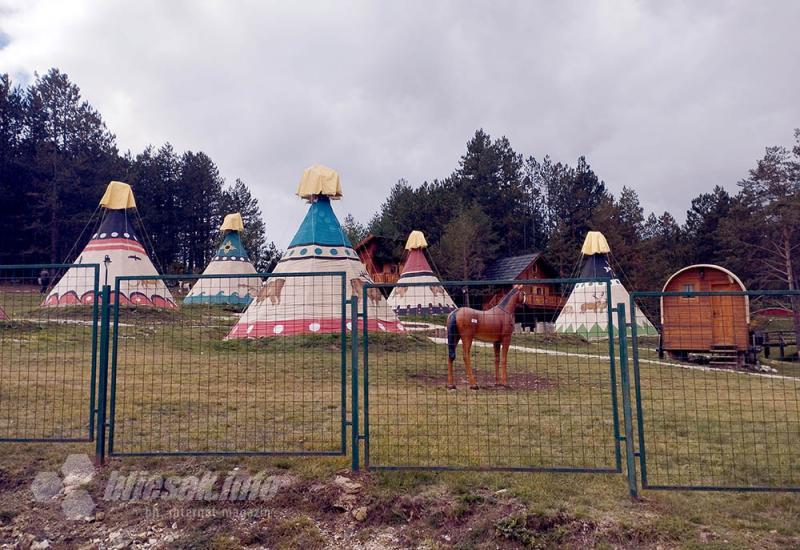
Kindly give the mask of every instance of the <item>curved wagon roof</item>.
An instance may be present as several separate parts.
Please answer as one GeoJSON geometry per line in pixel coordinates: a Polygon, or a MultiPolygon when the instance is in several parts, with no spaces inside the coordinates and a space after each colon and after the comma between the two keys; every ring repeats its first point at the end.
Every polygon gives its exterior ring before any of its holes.
{"type": "MultiPolygon", "coordinates": [[[[746,287],[736,274],[729,270],[721,266],[714,264],[694,264],[680,269],[671,275],[667,280],[662,289],[662,292],[666,292],[669,285],[676,277],[690,270],[700,268],[707,268],[720,271],[726,274],[734,282],[740,287],[743,292],[747,291],[746,287]]],[[[750,310],[749,297],[745,295],[745,300],[746,314],[749,320],[750,314],[750,310]]],[[[663,295],[660,300],[662,313],[663,311],[663,295]]]]}

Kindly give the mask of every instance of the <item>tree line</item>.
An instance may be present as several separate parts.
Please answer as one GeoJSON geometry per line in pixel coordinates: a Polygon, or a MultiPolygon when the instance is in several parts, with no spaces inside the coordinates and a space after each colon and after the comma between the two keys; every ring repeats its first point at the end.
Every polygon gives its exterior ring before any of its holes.
{"type": "MultiPolygon", "coordinates": [[[[398,259],[409,231],[423,229],[431,246],[431,254],[443,276],[450,279],[479,279],[488,264],[500,257],[542,251],[562,276],[576,275],[581,244],[588,230],[600,230],[608,237],[618,269],[635,289],[659,289],[672,272],[691,263],[715,263],[730,268],[752,288],[797,288],[800,269],[800,130],[795,130],[793,147],[771,146],[740,181],[734,194],[719,186],[692,199],[681,225],[670,212],[645,214],[635,190],[625,187],[615,197],[583,156],[571,164],[517,152],[506,137],[494,139],[483,130],[477,130],[450,176],[413,186],[400,179],[370,222],[363,225],[348,214],[343,225],[355,243],[369,233],[385,237],[379,254],[398,259]]],[[[270,270],[281,253],[268,239],[258,202],[241,179],[227,186],[213,160],[203,152],[178,152],[169,144],[149,146],[139,153],[121,152],[101,116],[81,95],[78,87],[56,68],[24,87],[14,86],[7,74],[0,78],[0,264],[72,261],[89,236],[85,232],[107,183],[114,179],[132,183],[153,253],[164,272],[201,272],[218,245],[218,226],[226,213],[240,210],[245,220],[244,242],[258,269],[270,270]]]]}
{"type": "Polygon", "coordinates": [[[771,146],[739,183],[735,195],[718,186],[692,199],[682,224],[669,212],[645,214],[635,190],[625,187],[615,197],[583,156],[573,165],[516,153],[507,138],[492,139],[485,131],[479,129],[467,144],[466,151],[450,176],[414,187],[400,179],[369,224],[362,224],[349,215],[343,224],[355,242],[369,234],[386,237],[378,254],[387,258],[400,258],[405,237],[415,228],[424,231],[431,245],[430,253],[442,275],[449,279],[479,279],[487,265],[497,258],[542,251],[563,277],[578,274],[582,242],[588,230],[599,230],[607,236],[617,268],[634,289],[660,289],[670,275],[682,267],[696,263],[720,264],[738,274],[750,288],[798,288],[800,253],[800,130],[794,130],[794,148],[771,146]]]}
{"type": "Polygon", "coordinates": [[[119,152],[114,135],[107,128],[100,114],[81,97],[80,89],[55,67],[26,87],[15,86],[7,74],[0,75],[0,236],[0,264],[37,263],[57,263],[74,260],[91,233],[90,221],[97,221],[97,205],[109,180],[121,180],[133,186],[142,223],[152,246],[151,252],[163,271],[173,273],[202,271],[218,245],[220,224],[225,214],[239,211],[245,220],[244,243],[257,268],[268,271],[281,255],[274,244],[268,240],[259,205],[244,182],[238,179],[231,185],[226,184],[213,160],[203,152],[176,152],[168,142],[160,147],[149,146],[137,154],[119,152]]]}

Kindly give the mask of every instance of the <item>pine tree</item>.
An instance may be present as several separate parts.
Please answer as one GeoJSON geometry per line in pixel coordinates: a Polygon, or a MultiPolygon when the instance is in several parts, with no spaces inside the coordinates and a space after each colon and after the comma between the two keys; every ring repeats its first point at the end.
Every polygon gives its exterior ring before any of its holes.
{"type": "Polygon", "coordinates": [[[155,152],[151,145],[133,159],[131,166],[129,181],[137,198],[137,208],[142,218],[142,222],[152,244],[153,261],[159,266],[172,273],[183,272],[183,267],[179,257],[180,242],[177,236],[180,230],[180,213],[181,196],[180,179],[181,163],[171,144],[166,143],[155,152]]]}
{"type": "MultiPolygon", "coordinates": [[[[800,288],[800,182],[800,128],[795,133],[795,146],[791,151],[784,147],[768,147],[764,156],[750,172],[748,177],[739,183],[741,190],[731,207],[729,217],[724,220],[721,231],[729,253],[747,279],[762,288],[787,288],[792,291],[800,288]]],[[[793,313],[795,331],[800,342],[800,299],[793,296],[790,302],[793,313]]]]}
{"type": "Polygon", "coordinates": [[[342,228],[353,246],[355,246],[366,237],[368,233],[366,227],[355,219],[355,218],[352,214],[348,213],[345,217],[342,224],[342,228]]]}
{"type": "Polygon", "coordinates": [[[15,264],[25,260],[21,253],[27,246],[23,239],[23,233],[18,230],[22,223],[26,223],[27,201],[17,199],[19,190],[26,188],[29,176],[25,160],[22,155],[22,144],[24,125],[23,91],[19,87],[14,87],[8,74],[0,75],[0,197],[4,197],[0,202],[0,263],[15,264]]]}
{"type": "Polygon", "coordinates": [[[716,186],[711,193],[704,193],[693,199],[690,208],[687,213],[684,229],[689,247],[691,263],[725,263],[724,247],[720,234],[720,224],[722,220],[729,216],[732,200],[727,191],[720,186],[716,186]]]}
{"type": "Polygon", "coordinates": [[[181,158],[181,167],[178,187],[180,191],[180,217],[179,234],[181,238],[181,258],[186,272],[199,272],[203,270],[215,248],[215,244],[222,218],[220,208],[223,181],[215,164],[205,153],[186,151],[181,158]]]}
{"type": "Polygon", "coordinates": [[[29,219],[28,229],[32,232],[30,257],[57,262],[62,261],[90,217],[96,205],[87,202],[85,197],[97,197],[112,177],[119,160],[115,144],[115,137],[106,128],[99,113],[81,98],[79,87],[70,82],[67,75],[53,68],[44,77],[36,76],[36,80],[26,91],[24,105],[26,130],[23,144],[31,162],[31,178],[28,193],[33,214],[29,219]]]}

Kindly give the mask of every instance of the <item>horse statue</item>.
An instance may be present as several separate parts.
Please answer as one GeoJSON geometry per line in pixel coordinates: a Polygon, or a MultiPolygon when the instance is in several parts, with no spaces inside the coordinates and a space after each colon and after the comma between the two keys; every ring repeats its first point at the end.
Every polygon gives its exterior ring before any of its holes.
{"type": "Polygon", "coordinates": [[[516,308],[526,298],[522,285],[515,285],[502,299],[498,304],[489,310],[483,311],[465,307],[458,308],[450,313],[447,319],[448,371],[448,389],[455,389],[454,372],[454,364],[457,344],[461,339],[468,382],[471,389],[478,389],[477,382],[470,364],[470,351],[474,339],[493,343],[495,355],[495,380],[497,385],[507,386],[507,357],[514,326],[516,308]]]}

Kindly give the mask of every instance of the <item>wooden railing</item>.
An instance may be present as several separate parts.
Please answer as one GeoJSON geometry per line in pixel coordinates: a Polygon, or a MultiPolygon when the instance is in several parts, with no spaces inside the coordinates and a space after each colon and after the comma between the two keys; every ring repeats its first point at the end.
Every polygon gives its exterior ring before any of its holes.
{"type": "Polygon", "coordinates": [[[532,307],[562,308],[566,301],[566,297],[551,295],[538,295],[534,294],[525,296],[525,305],[532,307]]]}
{"type": "Polygon", "coordinates": [[[372,278],[375,283],[387,283],[391,284],[396,283],[399,279],[399,274],[393,273],[376,273],[372,274],[372,278]]]}

